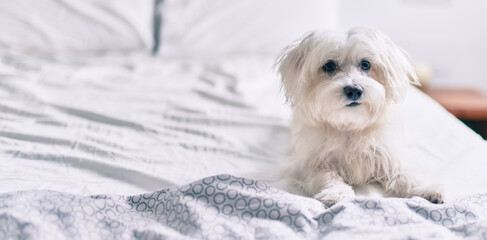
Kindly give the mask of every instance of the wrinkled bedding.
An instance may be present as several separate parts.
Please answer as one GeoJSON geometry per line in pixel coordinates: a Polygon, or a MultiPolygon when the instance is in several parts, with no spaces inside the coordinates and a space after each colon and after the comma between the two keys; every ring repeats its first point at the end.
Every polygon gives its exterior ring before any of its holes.
{"type": "Polygon", "coordinates": [[[406,149],[417,163],[432,170],[433,175],[444,187],[447,203],[443,205],[433,205],[420,198],[406,199],[386,198],[370,193],[360,194],[358,198],[327,209],[317,201],[290,193],[276,175],[278,165],[286,159],[289,113],[279,88],[279,81],[272,68],[274,56],[260,55],[234,55],[213,59],[154,57],[138,52],[108,52],[89,55],[44,55],[2,51],[0,55],[0,237],[45,239],[60,238],[125,238],[150,239],[198,237],[221,239],[225,238],[286,238],[377,239],[450,239],[454,237],[477,239],[485,237],[487,178],[483,170],[487,165],[487,145],[483,140],[424,94],[412,87],[404,103],[406,149]]]}
{"type": "Polygon", "coordinates": [[[185,185],[134,196],[112,196],[108,195],[82,196],[50,191],[27,191],[0,195],[0,210],[8,208],[8,212],[0,215],[0,238],[73,239],[182,239],[190,238],[209,239],[402,239],[484,239],[487,235],[487,194],[475,195],[450,204],[434,205],[421,198],[403,199],[387,198],[358,198],[352,201],[339,204],[327,209],[318,201],[283,192],[262,182],[228,175],[218,175],[185,185]]]}
{"type": "Polygon", "coordinates": [[[0,89],[0,116],[2,121],[0,135],[2,160],[2,181],[9,184],[0,184],[0,192],[28,189],[47,189],[84,194],[129,194],[150,191],[177,184],[184,184],[207,176],[224,173],[247,176],[257,169],[263,170],[280,161],[284,155],[287,136],[285,115],[287,110],[283,106],[280,96],[277,79],[267,59],[261,57],[232,59],[222,63],[183,59],[158,59],[139,53],[122,53],[103,56],[53,56],[4,55],[2,63],[3,74],[0,89]]]}

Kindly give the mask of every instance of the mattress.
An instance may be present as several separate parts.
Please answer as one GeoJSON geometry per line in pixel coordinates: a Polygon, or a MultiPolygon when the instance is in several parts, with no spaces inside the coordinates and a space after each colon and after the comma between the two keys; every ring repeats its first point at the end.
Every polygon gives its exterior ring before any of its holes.
{"type": "Polygon", "coordinates": [[[477,239],[487,236],[487,177],[484,172],[487,165],[487,143],[418,89],[411,87],[402,107],[405,121],[406,148],[415,163],[432,171],[431,175],[444,189],[447,201],[441,205],[434,205],[421,198],[403,199],[382,197],[377,191],[362,191],[357,198],[328,208],[312,198],[295,194],[276,174],[280,163],[286,160],[290,111],[284,101],[277,76],[273,68],[274,56],[259,54],[237,54],[214,58],[156,57],[137,51],[76,54],[25,54],[7,50],[0,53],[0,238],[33,238],[37,239],[72,238],[160,239],[165,238],[253,239],[286,238],[372,239],[383,238],[392,239],[421,238],[436,239],[464,238],[477,239]]]}

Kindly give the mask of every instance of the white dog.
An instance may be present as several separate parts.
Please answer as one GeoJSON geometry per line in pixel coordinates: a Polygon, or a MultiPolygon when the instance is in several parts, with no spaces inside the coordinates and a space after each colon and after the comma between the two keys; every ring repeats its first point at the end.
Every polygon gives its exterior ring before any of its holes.
{"type": "Polygon", "coordinates": [[[291,179],[292,183],[308,194],[328,205],[332,205],[342,200],[353,198],[355,194],[351,186],[358,186],[372,182],[377,182],[384,186],[385,191],[391,195],[401,197],[420,196],[434,203],[443,203],[441,192],[419,180],[414,172],[407,172],[403,167],[406,156],[402,153],[401,138],[401,121],[396,111],[397,103],[405,94],[408,84],[417,82],[417,78],[406,53],[378,31],[364,28],[356,28],[345,33],[327,32],[313,32],[284,49],[276,63],[278,67],[286,97],[294,111],[291,129],[292,134],[290,159],[285,167],[285,175],[291,179]]]}

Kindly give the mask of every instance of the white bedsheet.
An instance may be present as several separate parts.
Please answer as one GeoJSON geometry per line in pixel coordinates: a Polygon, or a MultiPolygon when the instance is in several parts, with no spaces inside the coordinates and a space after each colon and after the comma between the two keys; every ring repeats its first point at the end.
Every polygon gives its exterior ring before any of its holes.
{"type": "MultiPolygon", "coordinates": [[[[0,59],[0,192],[37,189],[46,189],[79,194],[133,194],[151,191],[174,185],[184,184],[209,176],[223,173],[263,180],[273,184],[276,179],[273,173],[279,163],[285,160],[285,149],[289,137],[287,131],[289,112],[284,103],[277,76],[272,68],[274,57],[257,55],[232,56],[213,60],[152,57],[141,53],[113,53],[95,56],[67,55],[23,55],[12,52],[2,52],[0,59]]],[[[487,178],[484,170],[487,166],[487,143],[433,101],[412,87],[404,105],[405,126],[408,150],[420,163],[434,170],[451,198],[487,190],[487,178]]]]}
{"type": "Polygon", "coordinates": [[[28,189],[46,189],[85,194],[108,193],[127,194],[159,189],[166,186],[186,183],[205,176],[223,173],[246,175],[280,160],[283,155],[286,139],[285,108],[281,106],[277,77],[272,73],[269,59],[260,57],[230,58],[222,63],[202,61],[169,59],[158,59],[142,54],[118,54],[107,56],[63,56],[59,57],[4,54],[2,58],[2,69],[0,113],[1,120],[0,145],[2,156],[0,178],[0,192],[28,189]]]}

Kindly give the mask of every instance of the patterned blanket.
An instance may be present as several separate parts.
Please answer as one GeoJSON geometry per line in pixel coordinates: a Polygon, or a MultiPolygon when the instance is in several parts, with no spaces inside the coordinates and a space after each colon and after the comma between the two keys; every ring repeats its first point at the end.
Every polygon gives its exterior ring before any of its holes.
{"type": "Polygon", "coordinates": [[[185,239],[189,238],[208,239],[416,239],[487,239],[487,194],[474,195],[455,202],[438,205],[432,204],[420,198],[405,199],[389,198],[359,198],[327,208],[316,200],[295,195],[285,192],[259,181],[227,175],[216,175],[186,185],[171,187],[159,191],[133,196],[113,196],[107,195],[85,196],[49,191],[26,191],[0,194],[0,239],[185,239]]]}

